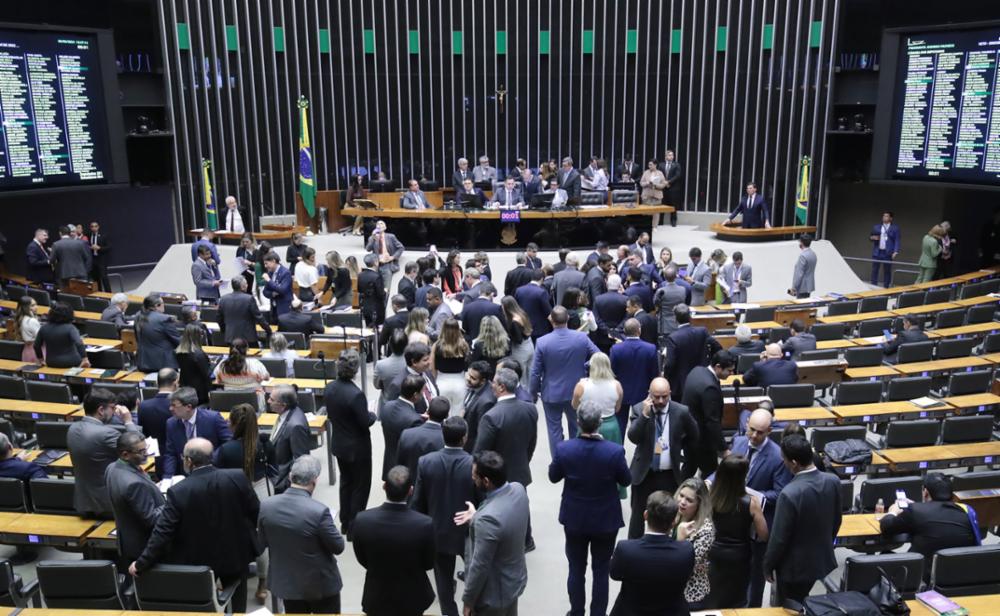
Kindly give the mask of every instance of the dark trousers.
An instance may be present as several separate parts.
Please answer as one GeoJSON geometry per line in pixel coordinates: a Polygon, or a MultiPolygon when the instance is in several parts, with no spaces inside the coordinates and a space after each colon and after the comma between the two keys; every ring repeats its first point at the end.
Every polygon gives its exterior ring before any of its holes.
{"type": "Polygon", "coordinates": [[[454,598],[455,592],[455,576],[456,554],[436,553],[434,571],[436,589],[442,616],[457,616],[461,613],[454,598]]]}
{"type": "MultiPolygon", "coordinates": [[[[704,480],[718,469],[718,454],[711,443],[700,443],[695,453],[695,459],[697,468],[701,473],[700,477],[704,480]]],[[[695,468],[695,464],[685,464],[685,475],[694,476],[695,468]]]]}
{"type": "Polygon", "coordinates": [[[233,613],[242,613],[246,612],[247,598],[247,577],[245,573],[238,576],[219,576],[224,588],[237,581],[238,584],[232,597],[231,604],[233,613]]]}
{"type": "Polygon", "coordinates": [[[341,606],[340,595],[339,594],[314,600],[293,600],[287,599],[283,600],[284,609],[285,613],[298,614],[333,614],[341,612],[341,606]]]}
{"type": "Polygon", "coordinates": [[[810,292],[798,292],[796,296],[796,298],[801,299],[810,297],[810,292]]]}
{"type": "Polygon", "coordinates": [[[351,526],[356,515],[366,508],[370,491],[372,466],[371,452],[366,455],[362,454],[351,460],[344,460],[338,456],[337,461],[341,477],[339,492],[341,509],[340,514],[340,519],[345,535],[351,533],[351,526]]]}
{"type": "Polygon", "coordinates": [[[677,484],[673,470],[659,471],[650,470],[641,483],[632,485],[631,506],[631,512],[628,535],[628,539],[638,539],[645,533],[645,524],[643,516],[648,498],[653,492],[663,490],[667,491],[672,495],[677,488],[677,484]]]}
{"type": "Polygon", "coordinates": [[[617,533],[583,534],[565,530],[565,551],[569,566],[567,585],[571,608],[569,616],[584,616],[586,600],[585,584],[588,547],[590,552],[593,580],[590,610],[591,616],[604,616],[607,611],[609,588],[609,574],[610,560],[614,549],[617,533]]]}
{"type": "Polygon", "coordinates": [[[776,581],[776,586],[775,597],[776,601],[775,606],[781,606],[785,600],[791,599],[801,604],[815,584],[815,580],[806,582],[782,582],[779,577],[776,581]]]}
{"type": "Polygon", "coordinates": [[[750,582],[748,600],[748,606],[752,608],[758,608],[762,606],[765,583],[763,568],[763,560],[767,546],[767,542],[754,541],[752,544],[752,553],[750,575],[750,582]]]}
{"type": "Polygon", "coordinates": [[[870,280],[871,284],[876,285],[878,284],[879,273],[880,267],[883,271],[883,287],[890,287],[892,263],[892,254],[887,251],[876,251],[871,258],[877,260],[872,263],[872,267],[870,280]]]}
{"type": "Polygon", "coordinates": [[[102,257],[101,259],[95,258],[92,263],[91,278],[98,284],[101,291],[107,292],[111,292],[110,282],[108,277],[106,264],[102,257]]]}
{"type": "Polygon", "coordinates": [[[620,411],[616,412],[615,417],[618,423],[621,435],[623,439],[625,438],[628,419],[629,417],[629,411],[630,407],[626,407],[623,405],[624,408],[620,411]]]}

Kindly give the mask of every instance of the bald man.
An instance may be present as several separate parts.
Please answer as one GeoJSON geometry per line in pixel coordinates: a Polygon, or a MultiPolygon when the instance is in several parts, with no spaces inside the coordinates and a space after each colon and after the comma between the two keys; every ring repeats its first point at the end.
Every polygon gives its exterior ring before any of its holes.
{"type": "Polygon", "coordinates": [[[766,388],[771,385],[792,384],[798,383],[797,366],[794,361],[784,359],[781,345],[777,343],[771,343],[766,346],[764,352],[761,356],[761,361],[756,362],[743,376],[742,382],[746,385],[766,388]]]}
{"type": "Polygon", "coordinates": [[[628,538],[637,539],[644,534],[643,512],[649,495],[659,490],[665,490],[672,494],[684,478],[683,467],[687,462],[684,453],[693,451],[699,439],[698,425],[690,414],[687,407],[671,399],[671,391],[669,383],[665,378],[657,377],[650,382],[648,398],[632,406],[627,437],[636,447],[630,466],[632,480],[631,515],[628,538]]]}

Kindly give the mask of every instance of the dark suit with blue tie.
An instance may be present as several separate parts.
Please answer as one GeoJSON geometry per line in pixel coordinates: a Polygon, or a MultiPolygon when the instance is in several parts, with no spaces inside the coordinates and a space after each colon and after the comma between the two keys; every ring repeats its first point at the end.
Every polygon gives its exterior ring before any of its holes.
{"type": "Polygon", "coordinates": [[[878,282],[878,275],[880,266],[883,270],[883,279],[885,288],[890,286],[893,255],[898,253],[901,245],[900,232],[899,226],[894,224],[884,225],[880,223],[873,226],[870,236],[878,238],[872,240],[873,246],[872,257],[873,261],[870,282],[875,286],[878,282]],[[884,249],[880,248],[884,226],[886,239],[884,249]]]}
{"type": "Polygon", "coordinates": [[[478,337],[481,323],[486,316],[496,316],[502,325],[506,328],[506,318],[501,306],[486,298],[479,297],[465,304],[460,315],[466,338],[470,342],[478,337]]]}
{"type": "Polygon", "coordinates": [[[163,478],[171,477],[177,474],[184,474],[182,459],[184,447],[189,439],[194,437],[208,439],[215,448],[232,439],[233,435],[227,422],[218,412],[204,408],[198,408],[195,420],[195,433],[189,436],[188,424],[177,417],[171,417],[166,423],[166,450],[163,456],[163,478]]]}
{"type": "MultiPolygon", "coordinates": [[[[549,292],[540,285],[530,283],[517,288],[514,294],[515,299],[528,316],[532,326],[532,340],[534,341],[551,331],[551,325],[548,320],[552,307],[549,292]]],[[[523,366],[526,371],[529,367],[523,366]]]]}
{"type": "Polygon", "coordinates": [[[32,240],[26,247],[27,275],[28,279],[33,282],[52,282],[54,278],[53,271],[48,252],[41,246],[36,241],[32,240]]]}
{"type": "Polygon", "coordinates": [[[764,228],[766,223],[769,223],[769,205],[762,195],[756,193],[752,196],[746,196],[740,200],[738,207],[733,211],[728,220],[732,220],[742,213],[742,228],[764,228]]]}
{"type": "Polygon", "coordinates": [[[274,272],[270,274],[270,280],[266,282],[263,291],[264,296],[270,300],[271,304],[270,310],[272,318],[272,323],[277,323],[277,318],[282,315],[288,313],[291,309],[292,295],[292,275],[288,268],[280,265],[274,272]]]}

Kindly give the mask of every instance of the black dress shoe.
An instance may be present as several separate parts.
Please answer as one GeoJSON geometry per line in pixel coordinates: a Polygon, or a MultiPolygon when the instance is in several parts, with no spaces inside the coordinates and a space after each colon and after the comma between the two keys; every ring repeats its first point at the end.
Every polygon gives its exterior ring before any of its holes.
{"type": "Polygon", "coordinates": [[[458,579],[464,582],[465,582],[465,572],[464,570],[459,570],[456,575],[458,579]]]}
{"type": "Polygon", "coordinates": [[[533,552],[536,548],[535,542],[532,539],[525,543],[525,553],[533,552]]]}

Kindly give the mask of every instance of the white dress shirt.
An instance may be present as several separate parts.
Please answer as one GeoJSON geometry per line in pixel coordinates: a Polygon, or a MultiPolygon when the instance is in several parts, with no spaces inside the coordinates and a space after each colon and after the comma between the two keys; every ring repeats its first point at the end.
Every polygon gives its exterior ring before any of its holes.
{"type": "Polygon", "coordinates": [[[225,231],[240,233],[244,233],[245,229],[241,215],[237,208],[228,208],[227,206],[223,229],[225,231]]]}

